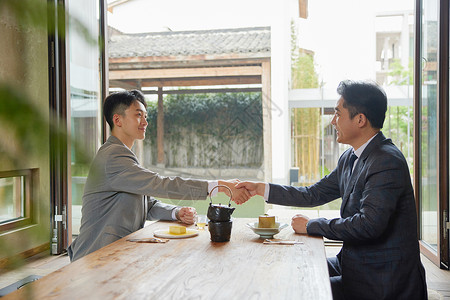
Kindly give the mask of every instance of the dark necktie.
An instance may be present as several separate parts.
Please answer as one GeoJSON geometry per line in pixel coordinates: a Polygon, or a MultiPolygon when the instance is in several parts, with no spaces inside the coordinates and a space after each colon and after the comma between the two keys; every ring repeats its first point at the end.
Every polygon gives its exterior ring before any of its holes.
{"type": "Polygon", "coordinates": [[[358,158],[354,153],[353,151],[352,154],[350,158],[349,159],[348,164],[349,172],[350,176],[352,173],[353,167],[355,160],[358,158]]]}

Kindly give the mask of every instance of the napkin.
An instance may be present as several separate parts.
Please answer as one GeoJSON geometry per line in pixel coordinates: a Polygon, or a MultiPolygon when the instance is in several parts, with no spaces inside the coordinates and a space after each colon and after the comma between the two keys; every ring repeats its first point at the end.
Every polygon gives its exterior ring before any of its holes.
{"type": "Polygon", "coordinates": [[[264,244],[268,244],[285,245],[290,245],[299,244],[303,244],[303,242],[297,241],[288,240],[274,239],[265,239],[263,243],[264,244]]]}
{"type": "Polygon", "coordinates": [[[165,243],[169,241],[169,239],[159,238],[144,238],[140,239],[129,239],[126,241],[141,243],[165,243]]]}

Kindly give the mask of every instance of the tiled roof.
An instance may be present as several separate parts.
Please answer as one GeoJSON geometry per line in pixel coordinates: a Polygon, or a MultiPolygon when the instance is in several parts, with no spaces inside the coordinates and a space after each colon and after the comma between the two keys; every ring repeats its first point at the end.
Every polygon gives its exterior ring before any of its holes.
{"type": "Polygon", "coordinates": [[[110,37],[109,45],[109,57],[115,58],[120,57],[137,57],[160,56],[187,55],[218,54],[229,54],[260,53],[264,56],[270,55],[270,27],[254,27],[250,28],[226,29],[194,31],[175,31],[132,34],[115,34],[110,37]]]}

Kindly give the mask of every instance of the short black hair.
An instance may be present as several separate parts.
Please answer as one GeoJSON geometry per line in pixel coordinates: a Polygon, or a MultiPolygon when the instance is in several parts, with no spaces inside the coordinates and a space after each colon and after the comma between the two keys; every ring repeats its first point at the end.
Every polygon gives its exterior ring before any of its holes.
{"type": "Polygon", "coordinates": [[[360,113],[364,114],[369,121],[372,127],[380,130],[383,126],[387,109],[387,99],[385,91],[380,86],[374,82],[368,81],[358,81],[346,80],[339,83],[337,90],[338,93],[344,100],[343,106],[349,110],[351,120],[355,116],[360,113]]]}
{"type": "Polygon", "coordinates": [[[113,116],[116,114],[124,115],[125,110],[131,106],[134,101],[138,101],[142,103],[146,109],[147,108],[147,104],[144,96],[142,92],[138,90],[132,90],[128,91],[121,91],[113,93],[106,97],[103,106],[103,113],[106,120],[109,125],[111,130],[114,128],[113,116]]]}

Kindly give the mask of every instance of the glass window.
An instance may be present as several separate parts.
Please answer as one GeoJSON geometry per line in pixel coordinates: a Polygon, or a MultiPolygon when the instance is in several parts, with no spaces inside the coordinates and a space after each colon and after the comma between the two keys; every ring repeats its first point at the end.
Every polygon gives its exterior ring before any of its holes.
{"type": "MultiPolygon", "coordinates": [[[[333,116],[334,108],[330,107],[317,107],[313,108],[305,107],[303,108],[291,108],[291,146],[292,160],[291,177],[290,181],[292,185],[299,186],[305,186],[310,185],[318,181],[323,177],[327,175],[337,166],[337,162],[342,153],[351,146],[340,144],[336,141],[336,132],[331,123],[333,116]]],[[[391,139],[403,153],[408,163],[412,179],[413,147],[413,114],[412,99],[391,99],[387,102],[392,102],[405,104],[401,106],[388,106],[388,110],[386,114],[386,118],[383,129],[383,134],[391,139]]],[[[335,218],[340,216],[341,198],[318,207],[309,209],[303,208],[309,216],[329,218],[335,218]]],[[[327,102],[335,101],[327,98],[327,102]]]]}
{"type": "MultiPolygon", "coordinates": [[[[143,148],[144,152],[142,163],[148,169],[165,176],[178,176],[214,180],[225,178],[241,178],[263,181],[261,169],[263,162],[263,145],[262,94],[258,92],[238,92],[234,93],[217,93],[173,94],[165,95],[164,102],[164,144],[165,164],[163,169],[157,165],[157,103],[150,101],[148,106],[149,122],[143,148]]],[[[233,213],[233,217],[256,217],[264,212],[265,203],[262,197],[258,197],[248,202],[233,213]]],[[[163,202],[183,206],[193,206],[199,214],[206,214],[210,201],[184,200],[180,200],[157,198],[163,202]]],[[[229,197],[221,193],[212,202],[229,203],[229,197]]]]}
{"type": "Polygon", "coordinates": [[[13,176],[15,177],[0,178],[0,202],[1,200],[0,209],[0,224],[10,221],[15,220],[23,216],[24,210],[24,176],[13,176]]]}
{"type": "Polygon", "coordinates": [[[0,172],[0,232],[3,231],[8,230],[22,226],[31,222],[31,196],[32,170],[18,170],[14,171],[0,172]]]}
{"type": "Polygon", "coordinates": [[[422,69],[420,107],[420,141],[420,188],[421,192],[420,195],[421,209],[420,213],[421,221],[421,239],[437,251],[438,227],[438,215],[437,206],[438,202],[437,169],[437,105],[438,101],[437,96],[437,83],[438,31],[438,0],[423,0],[421,53],[422,57],[422,69]]]}
{"type": "MultiPolygon", "coordinates": [[[[385,90],[388,98],[388,109],[382,132],[387,138],[391,138],[395,145],[402,151],[408,163],[412,178],[413,164],[413,48],[414,26],[413,0],[404,0],[396,8],[373,1],[369,6],[352,6],[352,10],[344,9],[336,4],[329,17],[323,14],[323,7],[319,4],[310,3],[308,19],[295,21],[292,30],[292,78],[289,102],[291,121],[291,168],[290,173],[298,176],[290,179],[290,184],[302,186],[314,183],[331,172],[336,166],[340,155],[351,146],[337,143],[335,130],[330,123],[334,113],[334,108],[339,97],[336,88],[341,80],[374,80],[385,90]],[[339,20],[333,28],[327,28],[319,25],[339,15],[339,20]],[[354,43],[351,36],[362,36],[357,47],[347,47],[354,43]],[[354,23],[358,18],[358,27],[345,26],[344,18],[354,23]],[[347,33],[348,40],[337,32],[343,30],[347,33]],[[326,37],[316,40],[317,36],[326,37]],[[336,43],[343,47],[335,47],[336,43]]],[[[323,206],[305,211],[307,216],[331,218],[339,217],[340,213],[341,200],[337,199],[323,206]]]]}
{"type": "Polygon", "coordinates": [[[83,164],[80,154],[88,158],[93,158],[100,144],[101,133],[101,92],[100,45],[91,39],[99,36],[99,2],[87,0],[69,0],[68,6],[71,14],[88,29],[89,38],[85,36],[78,29],[76,24],[71,23],[69,27],[70,67],[70,119],[71,133],[73,144],[71,150],[71,170],[72,222],[72,234],[78,235],[81,217],[82,196],[86,179],[89,169],[89,165],[83,164]]]}
{"type": "MultiPolygon", "coordinates": [[[[290,174],[290,184],[296,186],[307,186],[312,185],[331,172],[336,166],[339,157],[348,146],[344,146],[336,142],[336,133],[331,123],[333,117],[334,109],[322,107],[291,108],[291,150],[292,158],[290,174]]],[[[301,208],[311,211],[307,214],[312,217],[319,217],[332,218],[339,217],[339,213],[342,200],[338,199],[322,206],[309,209],[301,208]],[[312,214],[312,210],[318,212],[312,214]]]]}

